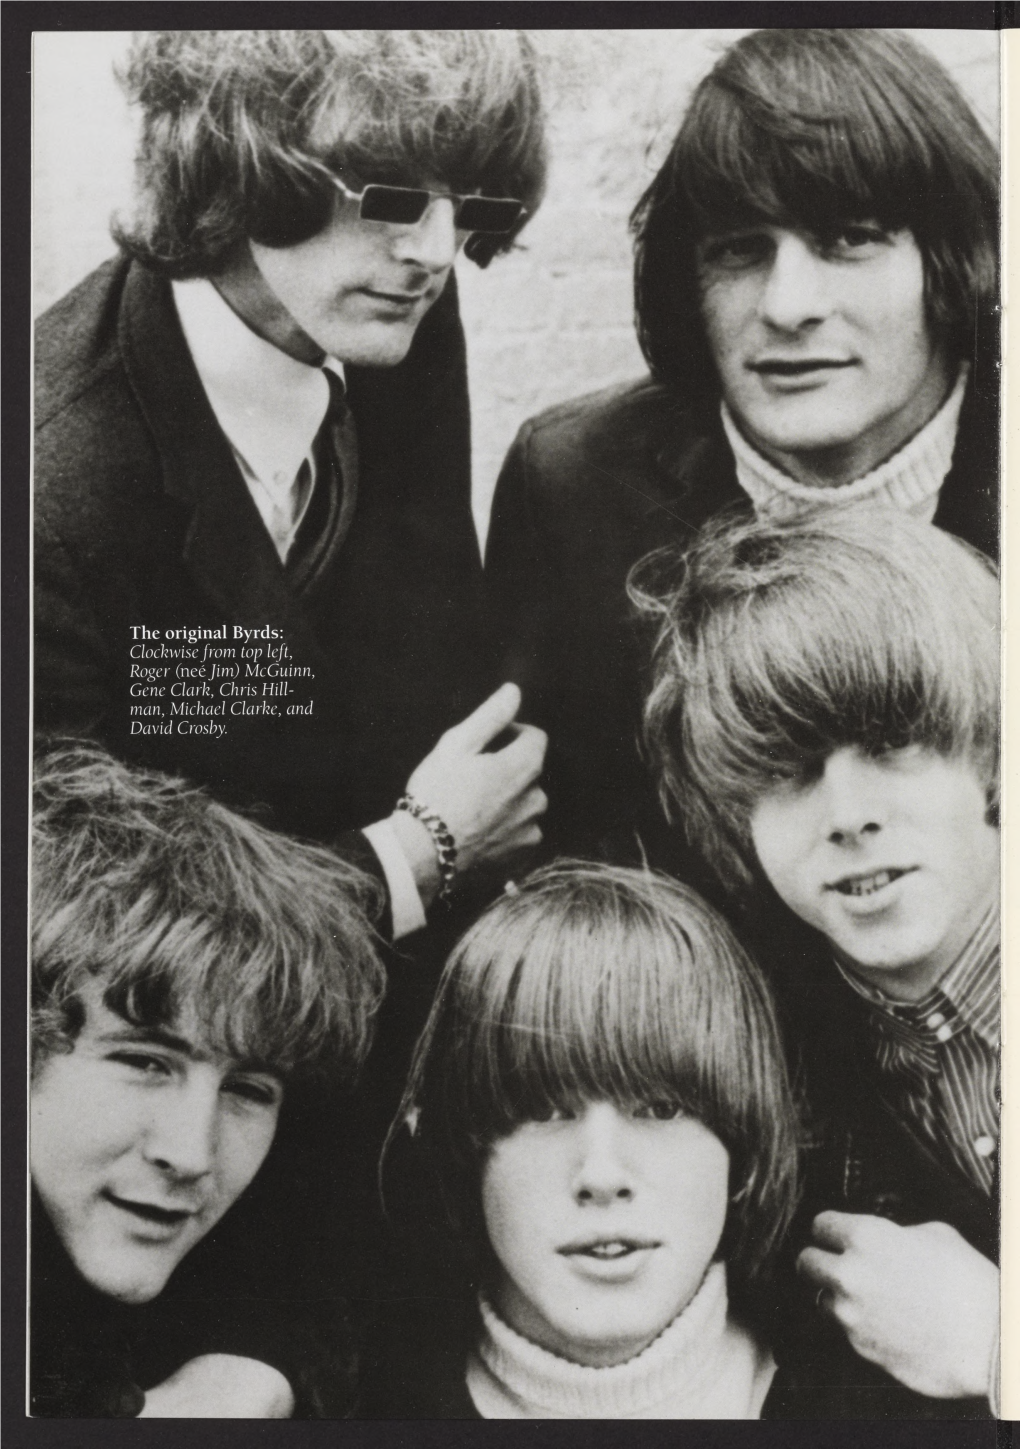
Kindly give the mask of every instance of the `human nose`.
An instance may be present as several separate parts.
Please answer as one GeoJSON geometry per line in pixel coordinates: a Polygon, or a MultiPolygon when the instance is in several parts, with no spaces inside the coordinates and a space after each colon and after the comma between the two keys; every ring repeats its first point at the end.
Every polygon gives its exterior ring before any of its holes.
{"type": "Polygon", "coordinates": [[[836,845],[855,844],[860,837],[877,834],[883,826],[883,808],[874,763],[862,758],[857,751],[843,750],[834,753],[825,764],[821,784],[825,834],[828,841],[836,845]]]}
{"type": "Polygon", "coordinates": [[[775,329],[786,332],[795,332],[822,320],[829,309],[827,293],[827,266],[823,257],[819,256],[806,239],[793,233],[785,233],[776,242],[760,303],[761,318],[775,329]]]}
{"type": "Polygon", "coordinates": [[[144,1154],[149,1162],[177,1178],[195,1179],[207,1175],[212,1169],[218,1145],[220,1097],[218,1080],[211,1074],[193,1072],[177,1085],[158,1094],[144,1145],[144,1154]]]}
{"type": "Polygon", "coordinates": [[[454,201],[448,198],[434,197],[417,223],[400,229],[394,243],[394,253],[399,260],[414,263],[432,272],[440,272],[452,266],[458,247],[458,236],[454,221],[454,201]]]}
{"type": "Polygon", "coordinates": [[[588,1107],[578,1123],[577,1156],[574,1185],[574,1198],[581,1205],[606,1205],[615,1201],[628,1201],[634,1197],[634,1181],[627,1165],[624,1140],[626,1125],[619,1112],[612,1104],[598,1103],[588,1107]]]}

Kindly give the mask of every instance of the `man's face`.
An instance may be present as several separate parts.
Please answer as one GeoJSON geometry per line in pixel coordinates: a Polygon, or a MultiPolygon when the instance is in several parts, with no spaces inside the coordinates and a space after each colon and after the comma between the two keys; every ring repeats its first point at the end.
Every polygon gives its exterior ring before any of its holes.
{"type": "MultiPolygon", "coordinates": [[[[457,252],[467,234],[454,228],[453,201],[434,198],[419,222],[406,225],[360,220],[357,202],[338,194],[332,220],[319,234],[293,247],[272,248],[250,241],[250,252],[259,277],[299,330],[318,349],[343,362],[366,366],[394,366],[406,356],[418,325],[443,290],[457,252]]],[[[301,355],[293,343],[267,329],[264,324],[255,328],[294,355],[301,355]]]]}
{"type": "Polygon", "coordinates": [[[87,1017],[71,1052],[50,1055],[38,1072],[31,1089],[31,1167],[33,1181],[57,1233],[79,1273],[94,1289],[126,1303],[139,1304],[158,1296],[177,1265],[227,1211],[255,1176],[271,1145],[283,1094],[279,1077],[205,1049],[196,1030],[178,1025],[163,1031],[135,1027],[103,1006],[101,984],[91,984],[83,996],[87,1017]]]}
{"type": "Polygon", "coordinates": [[[946,359],[931,334],[925,314],[923,260],[910,231],[886,232],[875,223],[847,226],[835,240],[823,242],[809,233],[766,224],[708,236],[699,248],[699,280],[706,331],[726,401],[748,439],[799,481],[836,486],[864,475],[892,454],[930,419],[944,400],[949,382],[946,359]]]}
{"type": "Polygon", "coordinates": [[[987,819],[986,793],[971,763],[913,746],[873,758],[854,746],[834,751],[817,779],[778,784],[761,799],[751,817],[751,833],[760,864],[779,895],[795,913],[826,936],[857,974],[896,999],[921,998],[951,967],[998,892],[999,832],[987,819]]]}
{"type": "Polygon", "coordinates": [[[488,1237],[501,1269],[493,1301],[505,1320],[528,1339],[572,1361],[599,1367],[623,1362],[641,1352],[685,1308],[699,1288],[718,1246],[727,1214],[729,1154],[718,1138],[701,1121],[680,1115],[663,1120],[651,1108],[625,1112],[608,1101],[591,1102],[576,1114],[559,1114],[548,1121],[525,1123],[493,1146],[482,1175],[482,1202],[488,1237]]]}

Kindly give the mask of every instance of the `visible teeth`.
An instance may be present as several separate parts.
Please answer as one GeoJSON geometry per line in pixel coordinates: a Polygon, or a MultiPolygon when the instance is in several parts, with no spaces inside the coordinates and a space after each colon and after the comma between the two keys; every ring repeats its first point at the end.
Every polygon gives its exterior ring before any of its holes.
{"type": "Polygon", "coordinates": [[[870,876],[841,883],[837,888],[843,893],[851,896],[860,897],[867,896],[885,887],[902,874],[902,872],[885,870],[870,876]]]}
{"type": "Polygon", "coordinates": [[[630,1245],[620,1242],[612,1242],[593,1245],[586,1251],[597,1258],[615,1258],[631,1252],[630,1245]]]}

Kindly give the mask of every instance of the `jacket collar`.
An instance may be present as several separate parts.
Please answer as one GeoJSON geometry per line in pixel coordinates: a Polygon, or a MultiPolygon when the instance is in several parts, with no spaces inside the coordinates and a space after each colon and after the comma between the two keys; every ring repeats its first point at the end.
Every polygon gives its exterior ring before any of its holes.
{"type": "Polygon", "coordinates": [[[707,418],[702,410],[689,409],[675,403],[664,408],[659,426],[652,440],[652,450],[662,493],[661,498],[650,501],[648,512],[664,510],[692,528],[698,528],[722,507],[749,502],[738,484],[733,455],[725,437],[717,408],[707,418]]]}
{"type": "Polygon", "coordinates": [[[951,468],[940,492],[938,506],[933,522],[938,526],[963,538],[995,560],[999,552],[999,398],[997,374],[975,357],[967,390],[962,406],[951,468]]]}
{"type": "MultiPolygon", "coordinates": [[[[650,446],[656,486],[649,489],[648,514],[664,511],[693,527],[700,527],[709,516],[728,505],[749,507],[749,500],[738,482],[733,454],[726,440],[717,406],[687,407],[665,386],[648,380],[647,387],[662,396],[650,446]]],[[[995,559],[998,553],[998,457],[997,392],[981,392],[977,367],[973,366],[962,407],[951,469],[940,491],[934,524],[960,536],[995,559]]]]}
{"type": "Polygon", "coordinates": [[[165,492],[191,514],[182,556],[193,577],[229,619],[255,625],[283,623],[291,634],[304,636],[304,648],[312,644],[300,620],[278,556],[238,470],[229,445],[217,423],[184,340],[168,281],[132,262],[127,275],[118,324],[120,349],[128,379],[154,438],[161,465],[165,492]]]}

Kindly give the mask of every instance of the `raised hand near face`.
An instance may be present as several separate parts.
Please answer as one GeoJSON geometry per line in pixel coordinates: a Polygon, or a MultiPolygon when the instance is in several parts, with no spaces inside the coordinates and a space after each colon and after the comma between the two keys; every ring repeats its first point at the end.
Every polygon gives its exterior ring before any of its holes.
{"type": "MultiPolygon", "coordinates": [[[[455,840],[457,875],[483,865],[494,866],[509,862],[522,851],[539,845],[542,836],[538,818],[547,810],[547,797],[537,783],[543,767],[548,738],[541,729],[515,721],[521,702],[521,692],[515,684],[503,684],[468,717],[444,733],[433,750],[411,774],[407,792],[444,822],[455,840]],[[505,732],[514,736],[499,749],[487,748],[505,732]]],[[[396,811],[391,820],[412,867],[419,890],[426,904],[436,895],[440,882],[434,845],[425,827],[405,811],[396,811]]]]}

